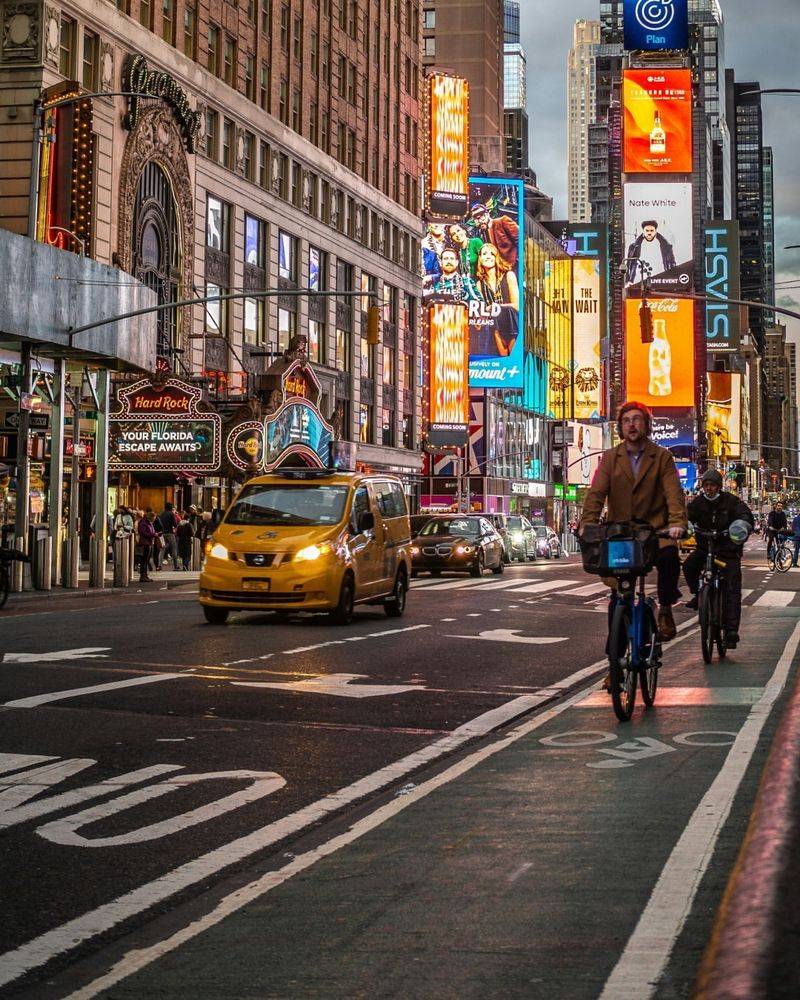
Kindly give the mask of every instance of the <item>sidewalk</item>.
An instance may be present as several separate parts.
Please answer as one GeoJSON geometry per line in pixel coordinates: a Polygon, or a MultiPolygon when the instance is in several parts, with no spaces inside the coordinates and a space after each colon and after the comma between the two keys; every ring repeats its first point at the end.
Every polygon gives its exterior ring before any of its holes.
{"type": "Polygon", "coordinates": [[[82,598],[101,597],[105,594],[181,589],[189,585],[196,588],[201,571],[186,571],[164,570],[152,572],[150,582],[140,583],[136,573],[127,588],[113,587],[113,569],[106,569],[104,588],[89,588],[89,570],[79,572],[77,588],[53,587],[50,591],[30,590],[10,594],[5,610],[10,610],[17,601],[44,600],[59,598],[82,598]]]}
{"type": "Polygon", "coordinates": [[[637,709],[631,724],[618,725],[603,691],[584,691],[420,778],[292,844],[291,852],[267,855],[249,876],[256,880],[171,915],[170,926],[183,928],[155,945],[129,941],[126,956],[91,988],[92,997],[185,997],[187,982],[201,983],[204,1000],[253,996],[307,997],[510,998],[576,1000],[687,996],[690,992],[749,819],[759,780],[782,706],[776,703],[786,681],[793,685],[799,631],[797,611],[770,608],[747,614],[741,647],[724,663],[703,667],[696,630],[689,628],[667,649],[655,711],[637,709]]]}

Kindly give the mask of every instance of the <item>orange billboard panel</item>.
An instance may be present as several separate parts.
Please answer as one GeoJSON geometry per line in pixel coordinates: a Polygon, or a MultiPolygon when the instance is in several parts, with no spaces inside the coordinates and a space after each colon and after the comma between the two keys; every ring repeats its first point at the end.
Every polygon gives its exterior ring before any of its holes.
{"type": "Polygon", "coordinates": [[[440,303],[431,304],[429,311],[429,335],[430,353],[429,376],[429,438],[432,444],[444,446],[458,446],[466,444],[469,419],[468,363],[469,359],[469,329],[467,307],[462,303],[440,303]]]}
{"type": "Polygon", "coordinates": [[[429,217],[462,219],[466,214],[468,205],[469,153],[469,86],[467,80],[447,74],[433,74],[428,79],[428,112],[429,116],[428,161],[426,192],[426,210],[429,217]]]}
{"type": "Polygon", "coordinates": [[[642,300],[628,298],[625,303],[626,317],[626,398],[641,401],[657,412],[660,408],[695,407],[694,322],[694,304],[691,300],[661,299],[650,301],[653,323],[653,343],[642,343],[639,312],[642,300]]]}
{"type": "Polygon", "coordinates": [[[692,173],[692,83],[690,69],[666,69],[654,68],[625,70],[623,76],[624,135],[624,171],[628,173],[692,173]]]}

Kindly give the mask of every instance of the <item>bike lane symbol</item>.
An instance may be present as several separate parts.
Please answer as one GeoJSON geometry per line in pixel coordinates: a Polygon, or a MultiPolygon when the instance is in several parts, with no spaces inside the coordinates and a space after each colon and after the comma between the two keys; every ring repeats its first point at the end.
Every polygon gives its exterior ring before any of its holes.
{"type": "Polygon", "coordinates": [[[677,747],[651,737],[640,737],[620,743],[613,747],[606,745],[617,742],[619,736],[610,732],[574,730],[539,739],[542,745],[556,749],[591,749],[596,753],[604,755],[605,759],[587,762],[585,766],[596,769],[618,769],[630,767],[643,760],[674,752],[681,747],[728,747],[736,740],[736,734],[729,731],[695,731],[677,734],[671,738],[677,747]]]}

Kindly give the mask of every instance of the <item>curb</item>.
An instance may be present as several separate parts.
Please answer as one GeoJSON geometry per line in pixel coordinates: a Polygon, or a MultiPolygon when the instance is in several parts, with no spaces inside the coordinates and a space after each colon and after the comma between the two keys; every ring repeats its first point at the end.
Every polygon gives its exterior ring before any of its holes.
{"type": "Polygon", "coordinates": [[[127,587],[116,587],[92,588],[84,587],[65,589],[60,587],[45,591],[32,590],[19,593],[11,593],[5,610],[10,608],[19,601],[28,602],[38,600],[49,601],[47,600],[74,598],[90,598],[113,594],[148,593],[157,593],[165,589],[174,590],[198,582],[194,580],[155,580],[151,583],[159,585],[155,587],[140,587],[137,582],[127,587]]]}
{"type": "Polygon", "coordinates": [[[800,832],[800,678],[798,674],[793,692],[779,724],[763,773],[745,837],[716,916],[711,938],[702,959],[693,997],[697,1000],[749,1000],[770,996],[770,982],[780,934],[781,899],[793,850],[800,832]]]}

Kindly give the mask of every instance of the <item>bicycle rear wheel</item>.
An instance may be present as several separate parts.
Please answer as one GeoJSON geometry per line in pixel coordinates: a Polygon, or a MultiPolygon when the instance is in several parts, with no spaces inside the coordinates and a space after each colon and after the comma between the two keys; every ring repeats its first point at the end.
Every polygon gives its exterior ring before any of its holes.
{"type": "Polygon", "coordinates": [[[648,600],[644,607],[644,614],[642,648],[640,652],[640,684],[643,701],[647,707],[652,707],[655,700],[658,681],[658,670],[660,666],[661,647],[659,639],[655,615],[652,604],[648,600]]]}
{"type": "Polygon", "coordinates": [[[792,555],[788,548],[784,544],[777,549],[775,559],[775,563],[778,570],[783,573],[787,572],[791,566],[792,562],[792,555]]]}
{"type": "Polygon", "coordinates": [[[698,599],[699,618],[702,655],[705,663],[711,663],[713,657],[714,637],[714,618],[709,587],[704,585],[699,592],[698,599]]]}
{"type": "Polygon", "coordinates": [[[633,662],[633,650],[630,637],[631,625],[631,608],[625,603],[619,602],[614,611],[609,636],[609,660],[612,702],[616,716],[621,721],[629,721],[634,708],[637,684],[637,670],[633,662]]]}
{"type": "Polygon", "coordinates": [[[713,594],[714,606],[715,640],[718,653],[720,659],[724,659],[727,652],[727,648],[725,643],[724,622],[724,607],[725,597],[724,590],[721,585],[713,594]]]}

